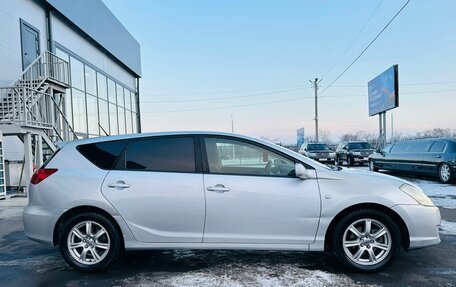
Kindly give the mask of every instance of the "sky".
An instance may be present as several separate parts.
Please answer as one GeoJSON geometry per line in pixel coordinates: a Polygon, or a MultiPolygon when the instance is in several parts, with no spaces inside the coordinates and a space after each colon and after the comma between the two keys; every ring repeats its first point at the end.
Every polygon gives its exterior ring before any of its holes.
{"type": "MultiPolygon", "coordinates": [[[[140,92],[142,131],[199,130],[231,131],[233,118],[234,132],[257,137],[264,137],[287,143],[296,143],[296,130],[304,126],[306,136],[314,136],[314,91],[309,81],[320,77],[320,92],[343,72],[404,4],[406,0],[291,1],[237,0],[165,0],[102,0],[141,45],[142,73],[140,92]]],[[[409,4],[365,53],[341,78],[319,96],[319,126],[335,141],[343,134],[358,131],[378,133],[378,116],[368,117],[367,82],[394,64],[399,65],[399,107],[387,113],[387,133],[389,137],[391,113],[394,118],[394,131],[409,134],[422,130],[436,128],[456,128],[456,20],[454,15],[456,0],[412,0],[409,4]]]]}

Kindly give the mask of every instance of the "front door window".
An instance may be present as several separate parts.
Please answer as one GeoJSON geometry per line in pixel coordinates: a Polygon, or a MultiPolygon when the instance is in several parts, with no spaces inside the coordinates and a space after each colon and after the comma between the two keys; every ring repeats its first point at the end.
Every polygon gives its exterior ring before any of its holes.
{"type": "Polygon", "coordinates": [[[294,177],[294,163],[293,161],[278,154],[256,145],[241,141],[222,138],[206,138],[205,141],[210,173],[217,174],[231,174],[240,175],[263,176],[267,176],[294,177]]]}

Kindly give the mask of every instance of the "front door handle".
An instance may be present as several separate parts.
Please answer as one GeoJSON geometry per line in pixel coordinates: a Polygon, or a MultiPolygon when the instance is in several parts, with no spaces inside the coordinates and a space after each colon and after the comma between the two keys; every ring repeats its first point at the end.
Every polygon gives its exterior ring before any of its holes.
{"type": "Polygon", "coordinates": [[[209,191],[213,191],[217,193],[224,193],[230,191],[230,188],[226,187],[222,184],[216,184],[215,186],[211,186],[206,189],[209,191]]]}
{"type": "Polygon", "coordinates": [[[130,184],[126,184],[125,182],[120,180],[121,181],[117,181],[114,183],[108,183],[107,187],[108,186],[110,188],[114,188],[118,190],[122,190],[126,188],[129,188],[130,186],[130,184]]]}
{"type": "Polygon", "coordinates": [[[439,155],[437,155],[436,158],[441,158],[441,156],[439,155]]]}

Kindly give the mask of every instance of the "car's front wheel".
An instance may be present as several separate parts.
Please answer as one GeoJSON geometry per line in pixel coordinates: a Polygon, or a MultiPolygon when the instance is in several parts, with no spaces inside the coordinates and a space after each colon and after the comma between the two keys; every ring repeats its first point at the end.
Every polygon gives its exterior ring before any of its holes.
{"type": "Polygon", "coordinates": [[[354,164],[354,158],[347,156],[347,165],[349,166],[353,166],[354,164]]]}
{"type": "Polygon", "coordinates": [[[370,171],[377,172],[379,170],[375,165],[373,160],[371,160],[373,159],[369,160],[368,164],[369,168],[370,171]]]}
{"type": "Polygon", "coordinates": [[[452,171],[450,166],[446,163],[442,163],[439,167],[438,172],[439,178],[442,183],[449,183],[454,181],[455,180],[455,176],[452,171]]]}
{"type": "Polygon", "coordinates": [[[60,252],[67,263],[74,268],[80,271],[88,272],[101,270],[109,266],[119,255],[122,247],[120,235],[115,226],[110,220],[101,214],[90,212],[74,215],[64,224],[59,243],[60,247],[60,252]]]}
{"type": "Polygon", "coordinates": [[[350,269],[363,272],[376,272],[384,268],[390,264],[400,247],[400,232],[398,227],[391,217],[384,213],[377,210],[366,209],[355,211],[343,217],[337,224],[334,230],[334,239],[332,242],[332,247],[335,255],[339,262],[350,269]]]}

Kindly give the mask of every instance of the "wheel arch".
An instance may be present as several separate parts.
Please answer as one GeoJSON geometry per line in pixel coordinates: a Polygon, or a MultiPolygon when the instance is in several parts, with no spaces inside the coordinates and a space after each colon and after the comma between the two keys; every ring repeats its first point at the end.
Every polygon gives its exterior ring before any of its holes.
{"type": "Polygon", "coordinates": [[[59,243],[59,238],[61,233],[63,229],[63,225],[71,216],[85,212],[92,212],[97,213],[104,216],[112,222],[120,235],[121,241],[122,246],[124,246],[124,242],[122,230],[118,223],[112,215],[104,210],[98,207],[87,205],[80,206],[74,207],[68,210],[60,216],[55,225],[53,233],[53,246],[57,246],[59,243]]]}
{"type": "Polygon", "coordinates": [[[407,226],[402,218],[396,212],[389,208],[383,205],[375,203],[360,203],[348,207],[341,211],[333,218],[326,231],[325,236],[325,241],[324,250],[328,252],[332,251],[331,248],[331,244],[334,237],[333,234],[335,228],[337,224],[343,217],[352,212],[357,210],[364,209],[372,209],[377,210],[386,214],[392,218],[396,224],[397,223],[401,233],[401,243],[403,247],[407,250],[410,244],[410,239],[409,232],[407,226]]]}

